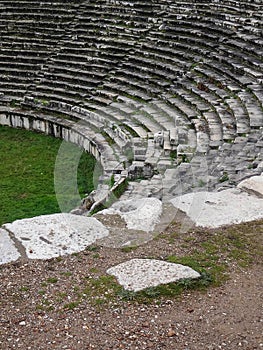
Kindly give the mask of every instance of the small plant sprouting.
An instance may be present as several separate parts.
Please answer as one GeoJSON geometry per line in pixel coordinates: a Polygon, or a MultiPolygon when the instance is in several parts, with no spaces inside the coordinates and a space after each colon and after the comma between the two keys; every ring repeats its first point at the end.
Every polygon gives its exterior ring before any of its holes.
{"type": "Polygon", "coordinates": [[[228,176],[227,172],[224,172],[222,176],[220,177],[219,182],[221,183],[225,182],[229,180],[229,176],[228,176]]]}
{"type": "Polygon", "coordinates": [[[90,252],[95,252],[99,251],[100,247],[96,245],[91,245],[87,247],[86,246],[86,250],[90,252]]]}
{"type": "Polygon", "coordinates": [[[20,291],[25,292],[29,291],[29,287],[25,286],[22,286],[20,289],[20,291]]]}
{"type": "Polygon", "coordinates": [[[43,295],[47,292],[43,290],[39,290],[38,293],[41,295],[43,295]]]}
{"type": "Polygon", "coordinates": [[[54,284],[58,282],[58,279],[55,277],[51,277],[47,279],[47,283],[54,284]]]}
{"type": "Polygon", "coordinates": [[[137,246],[123,246],[125,247],[121,247],[121,251],[127,253],[128,253],[138,248],[137,246]]]}
{"type": "Polygon", "coordinates": [[[76,308],[79,304],[81,302],[77,301],[72,301],[74,302],[71,302],[67,304],[64,305],[64,309],[72,310],[76,308]]]}
{"type": "Polygon", "coordinates": [[[180,162],[187,163],[191,162],[190,161],[187,155],[186,154],[182,154],[181,157],[181,158],[180,162]]]}
{"type": "Polygon", "coordinates": [[[136,297],[136,292],[124,289],[122,289],[118,294],[119,298],[126,301],[131,301],[135,299],[136,297]]]}
{"type": "Polygon", "coordinates": [[[205,180],[204,182],[201,178],[198,182],[198,186],[200,187],[204,187],[206,185],[205,180]]]}
{"type": "Polygon", "coordinates": [[[177,158],[177,150],[173,150],[171,151],[170,152],[170,157],[173,161],[174,160],[177,158]]]}

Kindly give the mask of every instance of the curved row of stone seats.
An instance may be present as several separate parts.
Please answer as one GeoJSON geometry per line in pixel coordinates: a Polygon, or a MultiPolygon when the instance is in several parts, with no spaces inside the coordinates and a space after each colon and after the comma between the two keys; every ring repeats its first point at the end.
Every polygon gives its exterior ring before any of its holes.
{"type": "Polygon", "coordinates": [[[192,2],[187,1],[183,2],[180,1],[179,4],[176,4],[176,9],[177,13],[184,15],[191,15],[193,19],[197,20],[201,18],[216,24],[218,27],[222,26],[230,28],[232,30],[245,30],[249,32],[258,34],[262,33],[262,9],[260,9],[260,3],[250,2],[245,3],[240,1],[235,1],[232,3],[213,1],[208,3],[203,1],[201,2],[195,2],[193,10],[192,6],[192,2]],[[251,13],[255,14],[251,19],[251,13]]]}
{"type": "MultiPolygon", "coordinates": [[[[26,98],[26,102],[22,104],[27,107],[31,106],[34,108],[38,107],[41,111],[42,116],[44,112],[48,115],[55,115],[56,117],[74,122],[77,126],[79,124],[89,128],[93,133],[97,135],[101,134],[104,139],[104,142],[108,142],[109,146],[112,150],[116,156],[116,158],[119,162],[126,163],[127,159],[123,154],[123,150],[130,145],[132,141],[130,135],[127,131],[122,129],[119,124],[116,123],[108,118],[103,117],[96,112],[88,111],[87,109],[72,105],[67,102],[63,102],[51,101],[48,103],[44,103],[40,100],[36,101],[32,96],[31,98],[26,98]]],[[[36,111],[36,115],[38,115],[36,111]]]]}
{"type": "Polygon", "coordinates": [[[15,127],[20,127],[37,131],[75,143],[95,156],[95,157],[103,166],[105,176],[109,176],[113,173],[119,174],[124,170],[122,162],[116,155],[112,148],[108,144],[107,140],[105,140],[102,134],[96,133],[85,123],[79,123],[77,124],[71,120],[67,120],[63,118],[55,117],[40,113],[36,114],[30,111],[22,111],[15,108],[1,107],[0,110],[0,117],[1,125],[7,125],[15,127]]]}
{"type": "Polygon", "coordinates": [[[250,131],[249,124],[249,117],[245,109],[241,104],[242,103],[237,104],[234,98],[230,99],[231,94],[222,88],[222,82],[216,82],[215,77],[211,74],[207,78],[207,71],[200,76],[201,69],[200,67],[199,74],[193,73],[189,74],[187,78],[192,79],[193,85],[188,84],[188,88],[195,94],[202,97],[209,104],[216,115],[218,119],[219,125],[222,124],[222,139],[225,141],[235,140],[236,135],[241,135],[250,131]],[[228,103],[234,100],[236,103],[228,103]]]}
{"type": "Polygon", "coordinates": [[[65,3],[61,2],[51,2],[41,3],[34,1],[24,1],[20,2],[0,1],[1,18],[0,45],[1,50],[0,65],[3,70],[1,76],[2,81],[10,81],[10,85],[0,86],[1,91],[12,98],[19,99],[34,82],[42,68],[45,62],[55,50],[58,40],[64,37],[67,29],[72,20],[72,15],[75,9],[69,7],[65,8],[65,3]],[[22,86],[16,85],[17,75],[19,78],[19,82],[22,86]]]}
{"type": "MultiPolygon", "coordinates": [[[[31,8],[31,10],[29,14],[30,20],[38,22],[38,20],[41,24],[37,29],[37,33],[39,37],[42,33],[42,29],[41,25],[43,25],[43,32],[45,36],[47,34],[44,32],[45,28],[49,27],[47,22],[49,15],[46,14],[48,8],[44,8],[38,9],[39,11],[43,11],[44,15],[40,15],[36,14],[38,11],[36,7],[40,4],[37,4],[37,6],[31,8]],[[38,16],[42,16],[38,18],[37,19],[38,16]],[[33,16],[30,15],[33,14],[33,16]]],[[[65,97],[65,94],[63,90],[67,87],[66,84],[60,86],[60,90],[58,90],[54,93],[52,90],[52,97],[56,99],[55,100],[59,101],[63,101],[69,103],[70,101],[68,97],[68,93],[64,99],[63,98],[63,94],[65,97]]],[[[36,94],[35,97],[35,105],[39,105],[39,102],[44,105],[48,104],[49,100],[51,96],[50,94],[48,94],[48,98],[47,100],[45,95],[40,95],[36,94]]],[[[38,78],[41,77],[40,82],[42,79],[43,74],[42,72],[45,70],[41,67],[43,69],[38,69],[38,67],[34,66],[34,72],[37,72],[38,76],[38,78]],[[42,71],[40,75],[38,71],[42,71]]],[[[24,59],[23,54],[26,58],[27,56],[27,52],[25,52],[25,48],[24,46],[19,49],[20,56],[24,59]]],[[[47,47],[44,46],[44,50],[46,48],[45,54],[46,52],[47,54],[47,58],[50,59],[50,55],[54,54],[54,49],[51,50],[51,52],[47,49],[51,46],[47,47]]],[[[15,11],[9,11],[12,12],[12,17],[18,15],[16,14],[21,14],[20,8],[15,11]]],[[[29,40],[29,42],[26,46],[26,49],[29,45],[32,50],[32,45],[34,48],[34,38],[33,40],[29,40]]],[[[73,106],[76,102],[76,94],[72,92],[72,98],[71,102],[73,103],[73,106]]],[[[60,35],[60,31],[59,30],[59,35],[58,37],[57,32],[55,29],[54,33],[53,38],[57,39],[59,38],[61,39],[60,35]]],[[[13,90],[16,90],[16,98],[17,96],[18,85],[16,83],[13,87],[13,90]]],[[[50,5],[52,8],[50,6],[49,10],[51,14],[54,9],[51,2],[50,5]]],[[[69,119],[74,119],[74,114],[75,113],[71,112],[69,117],[71,118],[69,119]]],[[[35,55],[38,57],[39,56],[40,56],[39,50],[35,55]]],[[[48,90],[48,86],[44,86],[44,87],[47,93],[48,90]]],[[[12,51],[15,46],[13,41],[12,46],[12,51]]],[[[20,64],[17,70],[21,69],[21,65],[20,64]]],[[[91,125],[90,120],[89,121],[89,126],[93,126],[95,125],[91,125]]],[[[25,21],[19,23],[23,25],[26,22],[23,22],[25,21]]],[[[78,120],[82,120],[81,119],[78,114],[78,120]]],[[[69,16],[69,12],[66,12],[66,15],[69,16]]],[[[54,26],[53,22],[50,27],[54,27],[54,26]]],[[[43,105],[42,108],[43,111],[48,108],[43,108],[43,105]]],[[[96,127],[99,127],[98,123],[96,123],[96,127]]],[[[27,73],[29,72],[28,67],[26,67],[27,69],[27,73]]],[[[51,39],[50,37],[48,43],[50,43],[51,39]]],[[[29,35],[28,31],[25,35],[29,35]]],[[[25,89],[21,94],[25,93],[25,89]]],[[[76,90],[76,86],[74,86],[75,91],[76,90]]],[[[41,62],[41,64],[45,63],[46,62],[41,62]]],[[[25,80],[22,82],[25,84],[25,80]]],[[[35,32],[36,28],[34,28],[35,32]]],[[[6,94],[6,90],[5,88],[5,92],[6,94]]],[[[13,59],[13,57],[10,58],[13,59]]],[[[71,22],[71,17],[70,20],[71,22]]],[[[16,79],[11,79],[14,80],[16,79]]],[[[32,85],[32,80],[31,83],[32,85]]],[[[29,88],[30,90],[30,85],[29,88]]]]}
{"type": "Polygon", "coordinates": [[[250,82],[251,84],[251,81],[250,82]]]}
{"type": "MultiPolygon", "coordinates": [[[[212,65],[214,61],[221,64],[223,70],[226,65],[226,72],[230,69],[236,77],[236,81],[238,78],[238,72],[241,76],[245,73],[251,74],[252,78],[251,80],[261,78],[262,74],[261,72],[251,68],[253,64],[258,68],[262,65],[262,61],[252,57],[250,62],[248,54],[245,58],[237,53],[237,54],[222,43],[218,44],[218,41],[209,43],[209,40],[206,35],[202,40],[198,38],[196,40],[196,35],[200,33],[200,31],[197,33],[193,28],[197,25],[192,25],[193,35],[188,28],[188,38],[180,35],[181,30],[175,33],[170,34],[170,28],[167,36],[166,33],[152,33],[157,40],[159,36],[158,43],[162,45],[160,49],[172,40],[177,41],[174,45],[179,54],[186,51],[186,58],[190,58],[193,63],[193,57],[201,59],[210,58],[212,65]],[[249,66],[246,68],[246,64],[249,66]],[[237,57],[230,58],[234,56],[237,57]]],[[[191,22],[187,22],[188,26],[191,26],[191,22]]],[[[245,82],[241,80],[241,85],[245,82]]],[[[178,21],[178,25],[180,25],[180,21],[178,21]]]]}
{"type": "MultiPolygon", "coordinates": [[[[64,10],[62,2],[57,2],[54,10],[60,23],[50,25],[51,7],[52,3],[39,4],[33,1],[23,1],[25,8],[21,11],[14,4],[9,8],[6,1],[0,1],[0,6],[7,6],[8,10],[4,12],[3,19],[6,24],[4,32],[0,34],[7,43],[3,51],[7,60],[12,58],[12,54],[8,57],[8,32],[12,35],[17,28],[28,44],[31,33],[33,46],[28,51],[18,39],[12,48],[22,54],[17,63],[18,72],[31,56],[44,61],[35,70],[35,75],[16,79],[14,70],[7,65],[2,67],[8,71],[7,78],[0,91],[6,95],[28,96],[34,99],[37,109],[41,100],[43,105],[64,103],[72,106],[67,116],[80,121],[84,115],[77,116],[77,107],[92,112],[97,116],[93,120],[88,113],[86,117],[91,129],[96,127],[96,120],[104,120],[97,124],[98,128],[104,126],[105,132],[111,140],[115,138],[118,149],[122,149],[126,142],[131,141],[138,136],[145,139],[151,134],[162,132],[165,136],[164,149],[180,151],[197,147],[198,152],[206,153],[212,148],[218,149],[224,141],[234,140],[238,137],[262,126],[262,102],[261,98],[262,70],[262,51],[260,52],[260,20],[256,20],[254,36],[248,36],[242,28],[250,17],[254,19],[255,5],[250,1],[247,6],[242,2],[242,9],[233,9],[238,2],[226,1],[208,3],[204,1],[179,1],[175,3],[167,1],[158,1],[149,3],[142,1],[102,1],[74,2],[65,3],[69,8],[64,10]],[[36,56],[40,37],[44,39],[40,53],[41,57],[36,56]],[[13,21],[20,13],[22,18],[28,9],[26,20],[13,21]],[[236,46],[240,45],[243,50],[234,50],[231,43],[237,38],[236,46]],[[52,48],[48,43],[49,36],[52,43],[57,38],[57,44],[52,48]],[[167,143],[167,136],[166,132],[170,133],[170,147],[167,143]],[[213,9],[213,14],[208,14],[208,6],[213,9]],[[119,132],[122,127],[125,131],[125,137],[119,132]],[[250,45],[249,53],[245,47],[248,41],[250,45]]],[[[53,113],[60,109],[53,107],[53,113]]],[[[260,4],[256,7],[260,14],[260,4]]]]}

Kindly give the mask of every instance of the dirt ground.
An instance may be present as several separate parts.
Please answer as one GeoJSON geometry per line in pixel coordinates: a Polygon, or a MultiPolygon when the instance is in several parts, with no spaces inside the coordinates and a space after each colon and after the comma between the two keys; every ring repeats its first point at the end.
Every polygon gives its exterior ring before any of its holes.
{"type": "MultiPolygon", "coordinates": [[[[90,298],[86,298],[84,285],[88,281],[106,273],[107,268],[134,257],[153,257],[162,259],[172,254],[184,255],[188,248],[180,239],[167,239],[170,233],[176,229],[176,225],[165,230],[166,239],[155,239],[131,251],[106,247],[93,247],[81,253],[45,261],[37,260],[25,260],[1,266],[0,270],[1,280],[0,349],[44,350],[49,349],[81,350],[90,349],[104,350],[113,349],[138,349],[197,350],[206,349],[212,350],[221,349],[232,350],[243,349],[250,350],[263,349],[262,278],[262,263],[258,257],[247,267],[241,267],[234,262],[229,263],[229,277],[221,286],[208,288],[204,291],[194,290],[185,292],[177,298],[158,297],[149,303],[142,303],[132,300],[110,299],[105,304],[98,298],[94,304],[90,298]]],[[[248,227],[262,238],[262,222],[248,227]]]]}

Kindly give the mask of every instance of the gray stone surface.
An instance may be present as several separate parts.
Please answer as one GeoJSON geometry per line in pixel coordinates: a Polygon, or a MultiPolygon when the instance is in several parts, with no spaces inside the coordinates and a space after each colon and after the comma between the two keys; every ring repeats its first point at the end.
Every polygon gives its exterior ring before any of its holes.
{"type": "Polygon", "coordinates": [[[261,176],[254,176],[250,178],[244,180],[237,186],[240,188],[245,190],[249,192],[255,193],[258,196],[262,198],[263,198],[263,174],[262,172],[261,176]]]}
{"type": "Polygon", "coordinates": [[[110,233],[104,226],[104,225],[94,218],[62,213],[63,214],[44,215],[28,219],[18,220],[12,223],[4,225],[22,244],[25,247],[27,256],[33,259],[46,259],[76,252],[83,250],[89,245],[93,243],[98,239],[106,236],[110,233]]]}
{"type": "Polygon", "coordinates": [[[238,189],[229,189],[219,192],[206,192],[208,191],[185,194],[172,199],[171,202],[175,207],[185,212],[196,225],[199,226],[215,228],[223,225],[236,224],[263,218],[263,199],[257,197],[249,194],[238,189]]]}
{"type": "Polygon", "coordinates": [[[125,221],[128,229],[141,230],[148,232],[153,230],[158,221],[160,216],[162,212],[162,202],[156,198],[136,198],[132,199],[119,201],[115,203],[108,209],[102,211],[101,213],[106,215],[120,215],[125,221]]]}
{"type": "Polygon", "coordinates": [[[12,261],[16,261],[20,256],[20,254],[16,248],[14,242],[10,237],[8,232],[5,230],[0,228],[0,264],[4,264],[12,261]]]}
{"type": "Polygon", "coordinates": [[[175,282],[181,279],[188,278],[196,278],[201,277],[199,273],[189,267],[179,264],[169,263],[164,261],[152,259],[133,259],[112,267],[107,270],[107,273],[116,277],[118,281],[126,290],[135,291],[139,291],[149,287],[153,287],[157,286],[161,284],[166,284],[171,282],[175,282]]]}

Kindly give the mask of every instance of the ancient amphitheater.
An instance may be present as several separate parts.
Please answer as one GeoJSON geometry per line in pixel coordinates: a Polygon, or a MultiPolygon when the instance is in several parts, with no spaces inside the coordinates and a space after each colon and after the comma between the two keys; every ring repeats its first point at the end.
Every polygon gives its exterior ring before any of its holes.
{"type": "Polygon", "coordinates": [[[226,0],[222,1],[58,1],[54,2],[20,1],[0,1],[0,32],[1,37],[0,74],[1,123],[43,130],[47,133],[69,139],[68,130],[75,127],[75,134],[71,139],[85,145],[103,164],[106,174],[114,173],[149,179],[148,184],[150,193],[159,188],[158,181],[162,181],[163,195],[170,197],[206,183],[209,189],[224,185],[231,185],[250,175],[261,173],[263,148],[262,132],[263,122],[263,51],[262,22],[263,8],[261,0],[245,1],[226,0]],[[184,181],[177,186],[176,177],[183,176],[184,181]]]}
{"type": "Polygon", "coordinates": [[[116,186],[128,177],[130,183],[122,198],[155,197],[165,202],[178,195],[201,190],[215,191],[234,187],[241,181],[254,175],[261,175],[263,168],[263,5],[261,0],[181,1],[160,0],[144,1],[99,0],[79,1],[4,1],[0,0],[0,124],[40,131],[74,142],[93,154],[104,167],[104,179],[115,175],[116,186]]]}

